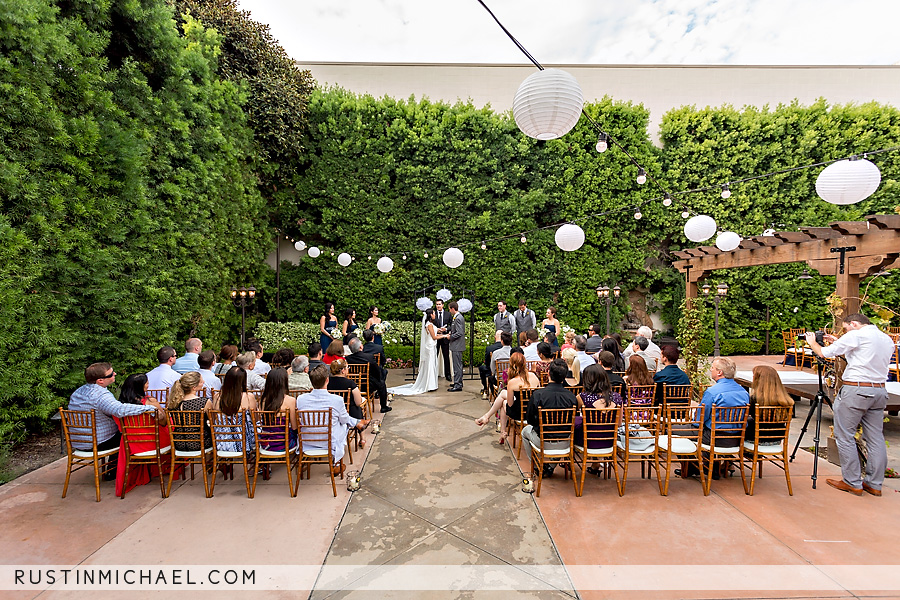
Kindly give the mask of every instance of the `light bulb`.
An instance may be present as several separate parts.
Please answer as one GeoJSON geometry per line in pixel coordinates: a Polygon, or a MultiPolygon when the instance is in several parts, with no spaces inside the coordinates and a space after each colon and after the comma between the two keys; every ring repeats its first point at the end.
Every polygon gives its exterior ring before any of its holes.
{"type": "Polygon", "coordinates": [[[607,141],[608,137],[606,133],[601,133],[599,137],[596,145],[596,149],[598,153],[604,153],[608,148],[608,143],[607,141]]]}
{"type": "Polygon", "coordinates": [[[486,250],[486,243],[482,242],[481,247],[482,250],[486,250]]]}
{"type": "Polygon", "coordinates": [[[669,193],[665,193],[663,203],[663,205],[667,207],[671,205],[672,203],[672,199],[670,194],[669,193]]]}
{"type": "Polygon", "coordinates": [[[368,257],[368,260],[371,260],[372,258],[372,257],[370,254],[368,257]]]}
{"type": "Polygon", "coordinates": [[[405,260],[407,259],[407,257],[404,253],[404,255],[402,255],[402,259],[405,260]]]}
{"type": "Polygon", "coordinates": [[[523,234],[520,239],[521,243],[526,243],[527,241],[527,239],[525,235],[523,234]]]}
{"type": "Polygon", "coordinates": [[[722,188],[721,197],[724,199],[728,199],[731,195],[731,193],[730,188],[728,183],[725,183],[722,188]]]}
{"type": "Polygon", "coordinates": [[[688,219],[690,215],[688,211],[686,210],[684,211],[683,211],[681,215],[683,219],[688,219]]]}
{"type": "Polygon", "coordinates": [[[331,256],[335,256],[335,253],[333,252],[331,252],[331,256]]]}
{"type": "Polygon", "coordinates": [[[634,213],[634,217],[636,220],[640,220],[642,217],[643,216],[641,212],[639,210],[634,213]]]}
{"type": "Polygon", "coordinates": [[[427,252],[424,253],[424,258],[428,258],[429,256],[427,252]]]}
{"type": "Polygon", "coordinates": [[[646,183],[647,179],[645,171],[643,168],[640,168],[636,180],[637,184],[642,185],[646,183]]]}

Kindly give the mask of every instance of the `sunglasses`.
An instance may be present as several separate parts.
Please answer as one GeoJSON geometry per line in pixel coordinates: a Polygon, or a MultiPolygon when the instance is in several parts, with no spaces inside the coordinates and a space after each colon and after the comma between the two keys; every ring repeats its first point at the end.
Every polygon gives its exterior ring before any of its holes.
{"type": "Polygon", "coordinates": [[[114,371],[109,374],[102,377],[103,378],[111,378],[115,376],[116,374],[116,372],[114,371]]]}

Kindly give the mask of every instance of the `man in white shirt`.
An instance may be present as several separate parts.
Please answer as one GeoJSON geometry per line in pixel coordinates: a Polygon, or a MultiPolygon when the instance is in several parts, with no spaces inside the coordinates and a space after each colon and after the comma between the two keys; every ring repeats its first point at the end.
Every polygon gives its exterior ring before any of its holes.
{"type": "MultiPolygon", "coordinates": [[[[646,338],[648,345],[647,349],[643,351],[657,362],[661,359],[661,350],[659,346],[652,342],[652,337],[653,333],[651,328],[646,326],[641,326],[637,331],[637,335],[646,338]]],[[[623,353],[623,357],[627,360],[635,351],[632,344],[627,347],[623,353]]]]}
{"type": "MultiPolygon", "coordinates": [[[[254,352],[256,360],[251,370],[258,375],[265,375],[271,370],[271,366],[262,360],[263,352],[263,347],[257,340],[250,340],[245,345],[245,351],[250,351],[254,352]]],[[[249,378],[248,380],[248,387],[249,385],[249,378]]]]}
{"type": "Polygon", "coordinates": [[[202,349],[202,341],[197,338],[190,338],[185,343],[186,354],[178,358],[172,366],[177,373],[182,374],[199,370],[198,361],[198,357],[202,349]]]}
{"type": "Polygon", "coordinates": [[[579,335],[574,338],[574,344],[576,352],[576,357],[579,362],[579,369],[582,374],[587,367],[596,363],[595,359],[586,353],[586,337],[579,335]]]}
{"type": "Polygon", "coordinates": [[[539,338],[539,334],[536,329],[529,329],[526,334],[526,345],[523,350],[526,361],[536,361],[540,360],[537,349],[539,338]]]}
{"type": "Polygon", "coordinates": [[[220,379],[213,373],[212,368],[215,363],[215,352],[208,350],[200,353],[198,359],[199,372],[204,382],[204,387],[211,391],[220,391],[222,386],[220,379]]]}
{"type": "Polygon", "coordinates": [[[642,336],[636,336],[630,346],[626,349],[631,351],[626,359],[626,365],[628,365],[632,356],[640,356],[645,362],[646,366],[649,371],[654,372],[657,370],[658,363],[658,359],[649,353],[649,340],[648,340],[642,336]]]}
{"type": "MultiPolygon", "coordinates": [[[[157,352],[158,366],[146,374],[149,386],[148,390],[169,390],[173,384],[179,380],[181,375],[173,370],[172,366],[176,360],[176,353],[173,347],[166,346],[162,348],[157,352]]],[[[156,398],[159,400],[165,400],[165,398],[156,398]]]]}
{"type": "Polygon", "coordinates": [[[236,364],[247,372],[247,390],[262,390],[265,386],[265,379],[260,375],[254,371],[254,366],[257,361],[255,352],[251,351],[247,351],[239,355],[236,360],[236,364]]]}
{"type": "Polygon", "coordinates": [[[830,335],[823,336],[832,344],[823,348],[816,341],[814,332],[807,332],[806,339],[811,350],[820,357],[831,358],[842,355],[848,362],[842,376],[843,384],[833,403],[834,431],[840,457],[842,479],[826,479],[826,483],[835,488],[859,496],[864,491],[874,496],[881,496],[887,456],[883,432],[884,411],[888,397],[885,384],[894,347],[891,338],[872,325],[867,317],[857,313],[843,317],[843,328],[846,333],[840,338],[830,335]],[[860,422],[868,451],[865,478],[861,477],[855,435],[860,422]]]}

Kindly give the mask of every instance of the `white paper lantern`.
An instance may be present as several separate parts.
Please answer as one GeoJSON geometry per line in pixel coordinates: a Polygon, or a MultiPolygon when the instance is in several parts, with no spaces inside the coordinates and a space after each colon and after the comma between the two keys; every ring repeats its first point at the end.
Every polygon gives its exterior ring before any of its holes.
{"type": "Polygon", "coordinates": [[[881,182],[881,173],[875,165],[864,159],[858,160],[840,160],[825,167],[816,179],[816,192],[821,199],[832,204],[856,204],[874,194],[881,182]]]}
{"type": "Polygon", "coordinates": [[[301,240],[294,243],[294,246],[297,251],[303,251],[306,247],[306,246],[305,242],[301,240]]]}
{"type": "Polygon", "coordinates": [[[689,219],[684,226],[684,232],[686,237],[693,242],[701,242],[706,240],[713,236],[716,232],[717,227],[714,219],[706,215],[698,215],[689,219]]]}
{"type": "Polygon", "coordinates": [[[555,234],[555,242],[560,249],[568,252],[577,250],[583,246],[585,239],[585,234],[583,230],[580,226],[569,223],[558,228],[555,234]]]}
{"type": "Polygon", "coordinates": [[[556,139],[568,133],[578,122],[584,102],[583,93],[577,81],[570,73],[557,69],[545,69],[528,76],[519,87],[514,98],[513,107],[514,118],[520,130],[530,137],[540,140],[556,139]]]}
{"type": "Polygon", "coordinates": [[[321,253],[320,249],[317,247],[310,247],[308,250],[308,255],[312,258],[317,258],[321,253]]]}
{"type": "Polygon", "coordinates": [[[441,288],[436,294],[436,297],[440,300],[447,302],[453,297],[451,291],[445,288],[441,288]]]}
{"type": "Polygon", "coordinates": [[[433,307],[433,303],[431,299],[427,297],[422,297],[416,300],[416,306],[417,309],[424,312],[426,310],[433,307]]]}
{"type": "Polygon", "coordinates": [[[776,231],[775,229],[770,228],[765,230],[764,231],[762,235],[765,237],[772,237],[775,235],[776,231]]]}
{"type": "Polygon", "coordinates": [[[392,259],[386,256],[382,256],[377,262],[376,265],[379,271],[383,273],[388,273],[393,269],[394,263],[392,259]]]}
{"type": "Polygon", "coordinates": [[[473,303],[469,299],[463,298],[458,301],[458,308],[460,313],[466,313],[470,311],[473,307],[473,303]]]}
{"type": "Polygon", "coordinates": [[[342,253],[338,256],[337,261],[341,266],[346,267],[350,265],[352,261],[352,257],[347,253],[342,253]]]}
{"type": "Polygon", "coordinates": [[[742,240],[739,234],[732,231],[726,231],[719,234],[716,239],[716,247],[724,252],[728,252],[738,248],[742,240]]]}
{"type": "Polygon", "coordinates": [[[455,247],[450,247],[443,254],[443,261],[445,265],[451,268],[458,268],[463,262],[464,256],[461,250],[455,247]]]}

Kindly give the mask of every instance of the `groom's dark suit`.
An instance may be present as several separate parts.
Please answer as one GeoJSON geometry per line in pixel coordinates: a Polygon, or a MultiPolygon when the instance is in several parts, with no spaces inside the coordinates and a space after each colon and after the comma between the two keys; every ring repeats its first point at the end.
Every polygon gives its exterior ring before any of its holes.
{"type": "MultiPolygon", "coordinates": [[[[446,381],[450,381],[450,352],[449,347],[450,343],[450,339],[437,339],[437,349],[438,355],[443,355],[443,369],[446,381]]],[[[449,333],[449,327],[452,321],[452,316],[446,308],[442,311],[435,311],[435,317],[434,322],[436,330],[446,326],[449,333]]]]}

